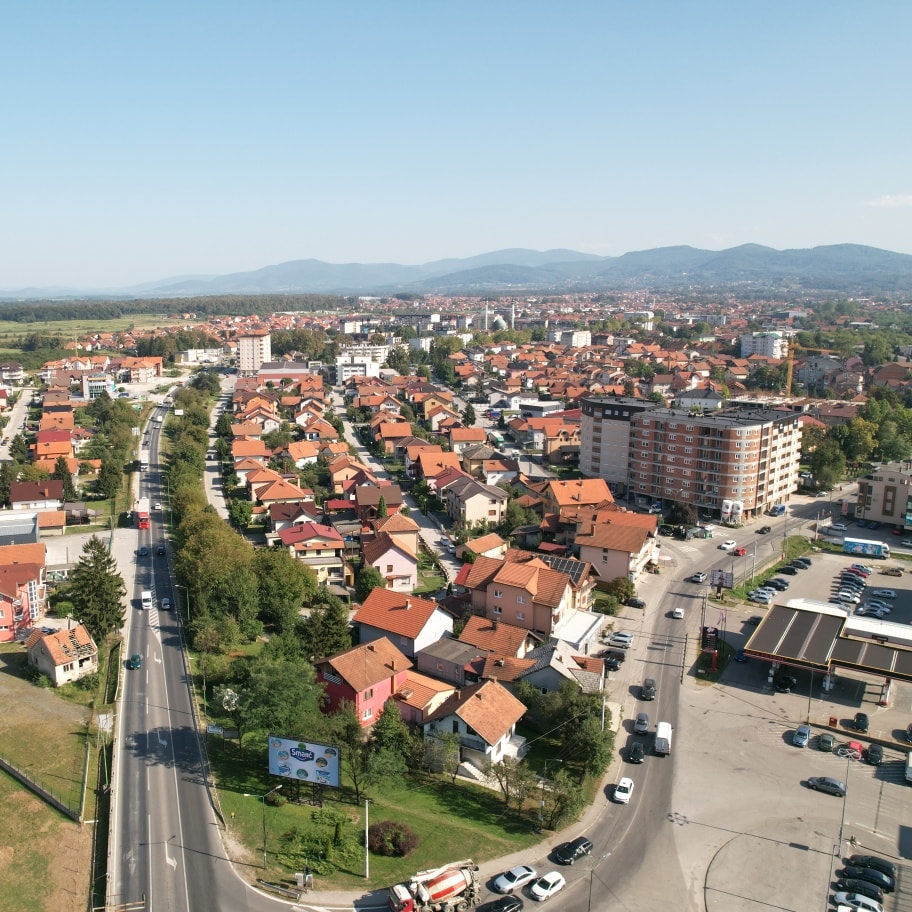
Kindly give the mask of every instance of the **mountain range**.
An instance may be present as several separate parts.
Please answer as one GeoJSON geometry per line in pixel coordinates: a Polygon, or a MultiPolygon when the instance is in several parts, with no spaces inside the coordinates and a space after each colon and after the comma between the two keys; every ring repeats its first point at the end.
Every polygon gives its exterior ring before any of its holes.
{"type": "Polygon", "coordinates": [[[444,259],[420,265],[346,263],[333,264],[313,259],[295,260],[252,271],[215,276],[185,276],[119,289],[25,289],[1,294],[7,298],[111,296],[142,298],[311,293],[351,295],[436,294],[560,293],[574,291],[604,292],[638,289],[697,292],[736,287],[768,290],[869,295],[879,292],[912,294],[912,256],[861,245],[845,244],[802,249],[778,250],[752,243],[718,251],[676,246],[627,253],[617,257],[603,257],[562,249],[547,250],[506,249],[463,259],[444,259]]]}

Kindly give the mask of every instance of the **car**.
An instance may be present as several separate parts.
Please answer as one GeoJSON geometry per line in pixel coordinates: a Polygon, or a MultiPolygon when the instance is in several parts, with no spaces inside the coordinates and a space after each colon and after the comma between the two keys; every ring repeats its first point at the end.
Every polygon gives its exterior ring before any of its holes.
{"type": "Polygon", "coordinates": [[[818,499],[825,498],[828,496],[828,492],[824,491],[819,491],[815,492],[814,497],[818,499]]]}
{"type": "Polygon", "coordinates": [[[608,645],[611,646],[626,649],[630,648],[634,642],[634,635],[628,632],[616,632],[611,635],[608,640],[608,645]]]}
{"type": "Polygon", "coordinates": [[[768,580],[765,585],[779,591],[784,591],[788,589],[790,585],[789,581],[776,577],[775,577],[768,580]]]}
{"type": "Polygon", "coordinates": [[[628,756],[629,762],[638,764],[644,762],[645,754],[645,746],[642,741],[635,740],[631,744],[628,751],[628,756]]]}
{"type": "Polygon", "coordinates": [[[793,736],[792,742],[794,746],[802,748],[806,747],[810,739],[810,727],[806,724],[802,724],[797,727],[793,736]]]}
{"type": "Polygon", "coordinates": [[[864,579],[847,572],[842,575],[839,579],[839,583],[842,585],[848,585],[863,589],[867,585],[864,579]]]}
{"type": "Polygon", "coordinates": [[[758,615],[754,615],[747,618],[746,623],[750,626],[758,626],[763,620],[763,616],[758,615]]]}
{"type": "Polygon", "coordinates": [[[506,895],[492,902],[485,904],[479,908],[478,912],[521,912],[524,906],[522,899],[518,896],[506,895]]]}
{"type": "Polygon", "coordinates": [[[743,648],[739,648],[736,652],[734,656],[734,661],[737,663],[744,663],[748,662],[748,658],[745,653],[743,648]]]}
{"type": "Polygon", "coordinates": [[[731,551],[737,547],[736,541],[732,540],[727,540],[719,544],[719,549],[726,551],[731,551]]]}
{"type": "Polygon", "coordinates": [[[164,611],[171,611],[172,607],[170,599],[171,598],[165,597],[161,599],[161,609],[164,611]]]}
{"type": "Polygon", "coordinates": [[[771,603],[773,597],[766,591],[756,591],[749,593],[748,599],[753,602],[767,605],[771,603]]]}
{"type": "Polygon", "coordinates": [[[731,552],[735,556],[745,556],[747,553],[747,549],[743,547],[737,547],[731,552]]]}
{"type": "Polygon", "coordinates": [[[899,544],[903,547],[907,547],[912,548],[912,539],[902,539],[899,544]]]}
{"type": "Polygon", "coordinates": [[[869,718],[867,714],[863,712],[857,712],[854,717],[851,724],[851,728],[861,733],[867,733],[869,728],[869,718]]]}
{"type": "Polygon", "coordinates": [[[614,656],[604,657],[603,661],[606,671],[619,671],[623,662],[617,657],[614,656]]]}
{"type": "Polygon", "coordinates": [[[858,563],[854,563],[850,565],[850,569],[856,569],[861,571],[869,575],[873,573],[873,568],[869,565],[858,563]]]}
{"type": "Polygon", "coordinates": [[[143,546],[138,549],[138,557],[145,557],[149,555],[149,550],[147,546],[143,546]]]}
{"type": "Polygon", "coordinates": [[[856,605],[860,603],[862,597],[850,590],[840,590],[837,594],[837,599],[841,601],[851,603],[856,605]]]}
{"type": "Polygon", "coordinates": [[[883,898],[883,892],[880,887],[865,880],[856,879],[843,877],[838,879],[836,883],[836,890],[842,892],[851,892],[865,896],[878,902],[882,902],[883,898]]]}
{"type": "Polygon", "coordinates": [[[786,565],[778,568],[777,572],[783,574],[792,576],[797,575],[798,569],[796,566],[786,565]]]}
{"type": "Polygon", "coordinates": [[[165,545],[159,545],[156,550],[156,554],[159,556],[163,556],[166,554],[166,550],[164,546],[165,545]]]}
{"type": "Polygon", "coordinates": [[[518,865],[503,873],[496,878],[493,883],[493,888],[497,893],[504,894],[510,894],[536,879],[538,875],[535,869],[527,865],[518,865]]]}
{"type": "Polygon", "coordinates": [[[158,510],[162,510],[162,506],[161,502],[157,501],[154,504],[154,509],[158,510]]]}
{"type": "Polygon", "coordinates": [[[896,592],[891,589],[881,589],[880,588],[872,590],[871,595],[878,598],[884,598],[892,600],[896,598],[896,592]]]}
{"type": "Polygon", "coordinates": [[[833,752],[835,744],[835,738],[833,734],[828,732],[819,734],[817,744],[818,749],[823,752],[833,752]]]}
{"type": "Polygon", "coordinates": [[[841,908],[847,908],[856,912],[883,912],[883,908],[881,904],[864,895],[848,891],[840,891],[835,894],[834,898],[838,906],[837,912],[840,912],[841,908]]]}
{"type": "Polygon", "coordinates": [[[772,527],[768,525],[764,525],[757,530],[757,534],[767,534],[772,531],[772,527]]]}
{"type": "Polygon", "coordinates": [[[829,526],[830,531],[835,532],[846,532],[848,527],[842,523],[834,523],[829,526]]]}
{"type": "Polygon", "coordinates": [[[633,780],[628,777],[624,777],[616,785],[614,791],[614,800],[619,803],[628,804],[635,786],[633,780]]]}
{"type": "Polygon", "coordinates": [[[860,519],[855,522],[855,526],[861,528],[867,528],[868,524],[865,519],[860,519]]]}
{"type": "Polygon", "coordinates": [[[671,537],[674,533],[674,528],[669,525],[662,525],[658,527],[657,532],[660,536],[671,537]]]}
{"type": "Polygon", "coordinates": [[[832,777],[825,776],[821,777],[810,777],[808,780],[808,787],[813,790],[819,791],[839,797],[844,797],[846,793],[847,789],[844,783],[832,777]]]}
{"type": "Polygon", "coordinates": [[[883,619],[886,613],[881,609],[875,607],[863,605],[858,605],[855,610],[855,615],[863,617],[873,617],[879,619],[883,619]]]}
{"type": "Polygon", "coordinates": [[[649,701],[654,700],[656,695],[656,683],[654,679],[650,678],[646,678],[643,683],[640,690],[640,696],[642,700],[649,701]]]}
{"type": "Polygon", "coordinates": [[[641,712],[637,714],[634,725],[634,732],[638,734],[644,734],[649,732],[649,719],[648,714],[644,712],[641,712]]]}
{"type": "Polygon", "coordinates": [[[646,602],[641,599],[636,597],[628,598],[625,603],[627,606],[638,609],[646,609],[646,602]]]}
{"type": "Polygon", "coordinates": [[[779,673],[774,676],[773,683],[778,692],[789,693],[797,686],[797,678],[786,673],[779,673]]]}
{"type": "Polygon", "coordinates": [[[809,568],[812,564],[812,559],[806,556],[800,556],[792,559],[792,564],[799,566],[805,569],[809,568]]]}
{"type": "Polygon", "coordinates": [[[883,746],[877,743],[870,744],[865,753],[865,758],[870,765],[880,765],[883,761],[884,755],[883,746]]]}
{"type": "Polygon", "coordinates": [[[673,609],[671,616],[675,619],[683,619],[685,615],[683,607],[678,606],[673,609]]]}
{"type": "Polygon", "coordinates": [[[140,654],[132,654],[129,659],[127,663],[127,667],[132,670],[140,669],[142,664],[142,659],[140,654]]]}
{"type": "Polygon", "coordinates": [[[707,581],[707,574],[702,571],[698,571],[691,575],[690,580],[695,583],[703,583],[707,581]]]}
{"type": "Polygon", "coordinates": [[[864,855],[853,855],[847,859],[847,863],[856,866],[870,868],[880,871],[890,877],[895,878],[896,872],[896,868],[894,864],[888,860],[878,856],[864,855]]]}
{"type": "Polygon", "coordinates": [[[566,865],[571,865],[579,858],[591,853],[593,846],[592,841],[585,837],[577,837],[576,839],[558,846],[554,852],[555,859],[560,863],[566,865]]]}
{"type": "Polygon", "coordinates": [[[536,880],[530,886],[529,891],[532,898],[537,901],[544,901],[551,897],[565,887],[566,881],[563,875],[556,871],[552,871],[536,880]]]}

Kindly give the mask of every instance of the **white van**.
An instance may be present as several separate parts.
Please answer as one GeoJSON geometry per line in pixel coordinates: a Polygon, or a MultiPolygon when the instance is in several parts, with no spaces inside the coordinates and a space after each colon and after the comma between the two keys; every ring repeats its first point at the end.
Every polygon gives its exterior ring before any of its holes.
{"type": "Polygon", "coordinates": [[[153,606],[153,599],[152,592],[148,590],[143,590],[141,593],[141,606],[143,610],[151,610],[153,606]]]}
{"type": "Polygon", "coordinates": [[[657,722],[656,733],[654,748],[654,753],[660,755],[670,755],[671,751],[672,735],[672,728],[669,722],[657,722]]]}

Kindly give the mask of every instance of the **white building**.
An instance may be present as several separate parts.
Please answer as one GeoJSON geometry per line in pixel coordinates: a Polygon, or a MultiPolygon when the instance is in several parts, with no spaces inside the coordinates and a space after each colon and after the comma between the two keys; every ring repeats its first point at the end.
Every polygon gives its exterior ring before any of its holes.
{"type": "Polygon", "coordinates": [[[741,336],[741,357],[746,358],[755,354],[779,360],[786,358],[788,354],[788,339],[782,332],[764,332],[746,333],[741,336]]]}
{"type": "Polygon", "coordinates": [[[251,333],[238,337],[238,376],[254,376],[263,364],[271,361],[271,335],[267,330],[259,333],[251,333]]]}

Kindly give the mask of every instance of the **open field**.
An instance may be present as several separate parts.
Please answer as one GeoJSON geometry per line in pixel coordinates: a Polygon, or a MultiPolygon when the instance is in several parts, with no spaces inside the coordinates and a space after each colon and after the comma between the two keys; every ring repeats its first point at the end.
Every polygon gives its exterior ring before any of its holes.
{"type": "Polygon", "coordinates": [[[133,314],[122,317],[103,320],[93,320],[89,319],[68,321],[64,320],[38,321],[29,323],[4,320],[0,319],[0,348],[13,348],[15,340],[37,333],[44,335],[59,335],[68,340],[91,333],[116,332],[126,330],[152,329],[164,326],[187,325],[197,325],[200,321],[185,321],[173,316],[159,313],[151,314],[133,314]]]}

